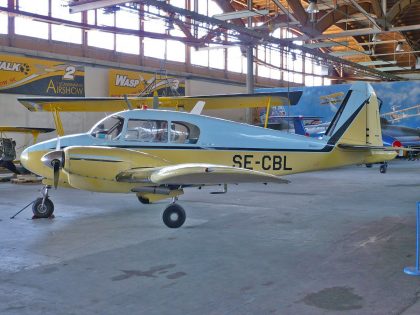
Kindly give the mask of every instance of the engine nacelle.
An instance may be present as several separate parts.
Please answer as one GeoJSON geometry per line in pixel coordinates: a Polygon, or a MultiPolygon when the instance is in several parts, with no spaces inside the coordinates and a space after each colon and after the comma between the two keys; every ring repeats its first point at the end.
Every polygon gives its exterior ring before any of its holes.
{"type": "Polygon", "coordinates": [[[64,151],[65,160],[63,170],[67,176],[69,184],[73,187],[92,191],[111,192],[129,192],[134,184],[117,182],[116,177],[121,172],[134,168],[149,168],[162,166],[170,164],[168,162],[158,157],[146,153],[133,150],[108,147],[66,147],[64,151]]]}

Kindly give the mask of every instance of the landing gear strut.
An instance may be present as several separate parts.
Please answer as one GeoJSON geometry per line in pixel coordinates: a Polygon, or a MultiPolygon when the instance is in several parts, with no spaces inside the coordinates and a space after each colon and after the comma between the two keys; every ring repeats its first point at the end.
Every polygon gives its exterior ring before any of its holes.
{"type": "Polygon", "coordinates": [[[169,205],[167,207],[164,211],[162,217],[164,223],[167,227],[172,228],[177,228],[181,227],[184,223],[186,219],[186,214],[184,210],[180,205],[176,204],[177,198],[175,198],[177,197],[173,198],[173,202],[169,205]]]}
{"type": "Polygon", "coordinates": [[[33,204],[32,209],[34,216],[34,218],[47,218],[51,217],[54,211],[54,206],[53,202],[49,199],[48,192],[48,190],[52,187],[47,185],[42,188],[41,194],[42,192],[42,197],[36,199],[33,204]]]}

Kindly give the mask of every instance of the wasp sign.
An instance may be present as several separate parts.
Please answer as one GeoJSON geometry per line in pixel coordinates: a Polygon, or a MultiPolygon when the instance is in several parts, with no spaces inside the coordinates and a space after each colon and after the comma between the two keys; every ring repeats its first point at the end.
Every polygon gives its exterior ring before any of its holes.
{"type": "Polygon", "coordinates": [[[177,78],[161,74],[157,74],[140,72],[123,70],[111,69],[109,72],[109,96],[115,96],[131,95],[140,96],[153,96],[155,91],[160,96],[164,96],[185,95],[185,80],[181,78],[177,78]]]}
{"type": "Polygon", "coordinates": [[[9,55],[0,55],[0,93],[39,95],[56,96],[85,96],[84,81],[84,68],[83,66],[55,61],[31,58],[9,55]]]}

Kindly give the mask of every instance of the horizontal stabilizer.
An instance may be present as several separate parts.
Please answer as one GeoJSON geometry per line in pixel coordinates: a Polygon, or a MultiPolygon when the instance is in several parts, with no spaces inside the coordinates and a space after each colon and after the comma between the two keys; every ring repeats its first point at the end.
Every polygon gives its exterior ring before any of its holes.
{"type": "Polygon", "coordinates": [[[338,144],[338,147],[342,149],[351,150],[373,150],[392,151],[410,151],[414,152],[416,151],[420,151],[420,149],[415,149],[402,147],[382,146],[376,146],[362,145],[342,144],[338,144]]]}
{"type": "Polygon", "coordinates": [[[386,150],[387,148],[388,147],[380,146],[361,145],[357,145],[347,144],[341,143],[343,144],[338,144],[338,147],[342,149],[355,150],[386,150]]]}

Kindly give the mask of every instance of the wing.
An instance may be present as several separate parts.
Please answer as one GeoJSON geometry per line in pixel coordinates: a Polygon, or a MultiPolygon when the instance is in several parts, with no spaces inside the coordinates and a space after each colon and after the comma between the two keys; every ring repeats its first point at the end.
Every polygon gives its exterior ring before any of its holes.
{"type": "MultiPolygon", "coordinates": [[[[239,94],[204,96],[188,96],[158,97],[159,108],[181,108],[190,112],[199,101],[205,102],[205,109],[228,109],[237,108],[266,107],[269,101],[271,106],[288,105],[296,105],[302,95],[302,91],[288,92],[261,93],[251,94],[239,94]]],[[[25,106],[29,111],[55,111],[78,112],[114,112],[129,109],[126,99],[120,97],[92,98],[87,98],[71,97],[67,98],[59,97],[41,97],[39,98],[18,98],[19,102],[25,106]]],[[[154,97],[129,97],[128,99],[134,108],[140,108],[144,105],[149,107],[153,107],[154,97]]]]}
{"type": "Polygon", "coordinates": [[[0,126],[0,132],[4,132],[23,133],[48,133],[53,131],[56,129],[51,128],[31,127],[24,127],[6,126],[0,126]]]}
{"type": "Polygon", "coordinates": [[[122,172],[117,175],[117,181],[123,182],[140,183],[144,183],[158,185],[177,185],[181,186],[188,185],[204,185],[225,184],[258,182],[263,183],[271,182],[278,183],[288,183],[289,181],[273,175],[261,172],[246,169],[220,165],[195,163],[182,164],[146,169],[134,169],[122,172]]]}

